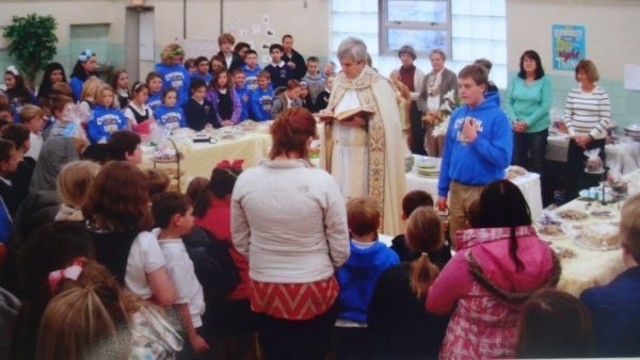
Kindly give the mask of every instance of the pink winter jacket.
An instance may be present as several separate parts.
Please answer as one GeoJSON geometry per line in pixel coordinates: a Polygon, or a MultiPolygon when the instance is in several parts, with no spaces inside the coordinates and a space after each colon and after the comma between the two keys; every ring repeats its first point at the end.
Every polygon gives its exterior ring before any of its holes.
{"type": "Polygon", "coordinates": [[[450,359],[513,358],[515,349],[516,333],[524,302],[533,291],[543,287],[556,286],[560,273],[559,262],[547,244],[538,238],[533,228],[529,226],[516,227],[516,235],[518,243],[517,255],[524,265],[524,269],[516,272],[516,267],[509,254],[510,228],[491,228],[467,230],[458,234],[458,252],[444,268],[430,288],[426,301],[426,309],[432,313],[441,314],[453,312],[440,353],[440,359],[450,359]]]}

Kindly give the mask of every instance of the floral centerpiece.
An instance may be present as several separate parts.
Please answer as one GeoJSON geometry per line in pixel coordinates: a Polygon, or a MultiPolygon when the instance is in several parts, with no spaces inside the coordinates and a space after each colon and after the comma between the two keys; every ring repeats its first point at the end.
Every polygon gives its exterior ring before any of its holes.
{"type": "Polygon", "coordinates": [[[452,113],[456,108],[460,106],[460,99],[455,95],[452,89],[443,96],[443,101],[441,105],[437,114],[428,113],[424,116],[423,120],[435,126],[432,132],[433,137],[445,136],[449,125],[449,119],[452,113]]]}

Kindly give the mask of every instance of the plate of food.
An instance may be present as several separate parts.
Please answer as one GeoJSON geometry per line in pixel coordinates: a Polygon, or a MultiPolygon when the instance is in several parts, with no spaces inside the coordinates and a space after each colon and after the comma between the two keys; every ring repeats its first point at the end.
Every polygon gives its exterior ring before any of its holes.
{"type": "Polygon", "coordinates": [[[591,216],[598,219],[611,219],[615,217],[615,212],[609,209],[595,209],[590,212],[591,216]]]}
{"type": "Polygon", "coordinates": [[[586,212],[579,210],[571,209],[567,209],[565,210],[561,210],[557,212],[556,211],[556,215],[560,217],[561,219],[571,221],[582,221],[586,220],[589,216],[586,212]]]}
{"type": "Polygon", "coordinates": [[[577,257],[577,254],[571,249],[565,247],[554,245],[549,245],[552,250],[561,261],[563,260],[567,260],[572,259],[577,257]]]}
{"type": "Polygon", "coordinates": [[[551,240],[561,240],[567,238],[570,232],[569,228],[566,224],[559,222],[554,223],[542,224],[536,224],[535,227],[537,233],[540,238],[551,240]]]}
{"type": "Polygon", "coordinates": [[[582,232],[575,238],[576,245],[589,250],[602,251],[615,250],[621,248],[621,244],[620,240],[618,227],[612,224],[606,223],[588,224],[582,228],[582,232]]]}

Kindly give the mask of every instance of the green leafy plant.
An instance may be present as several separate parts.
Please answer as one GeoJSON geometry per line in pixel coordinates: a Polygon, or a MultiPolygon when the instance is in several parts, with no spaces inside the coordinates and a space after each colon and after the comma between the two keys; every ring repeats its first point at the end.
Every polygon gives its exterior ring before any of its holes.
{"type": "Polygon", "coordinates": [[[57,27],[57,23],[53,16],[42,16],[32,13],[24,17],[16,16],[12,16],[12,23],[4,29],[3,37],[10,42],[8,49],[9,55],[13,57],[29,82],[33,84],[36,74],[56,55],[57,49],[57,43],[58,39],[55,32],[57,27]]]}

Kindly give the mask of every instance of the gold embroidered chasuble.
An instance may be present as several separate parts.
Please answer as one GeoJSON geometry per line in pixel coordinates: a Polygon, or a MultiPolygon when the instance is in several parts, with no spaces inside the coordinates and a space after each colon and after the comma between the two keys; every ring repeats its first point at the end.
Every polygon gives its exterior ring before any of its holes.
{"type": "MultiPolygon", "coordinates": [[[[366,130],[368,137],[368,166],[367,171],[368,195],[377,201],[382,212],[381,227],[382,234],[395,235],[403,232],[401,216],[401,200],[405,193],[405,179],[403,155],[405,150],[402,144],[401,125],[400,115],[393,89],[389,80],[383,77],[366,65],[362,74],[355,79],[348,79],[343,72],[337,75],[327,108],[333,111],[348,91],[355,90],[361,107],[375,113],[368,120],[366,130]]],[[[332,173],[332,159],[334,143],[332,127],[338,125],[326,124],[321,152],[321,164],[328,172],[332,173]]]]}

